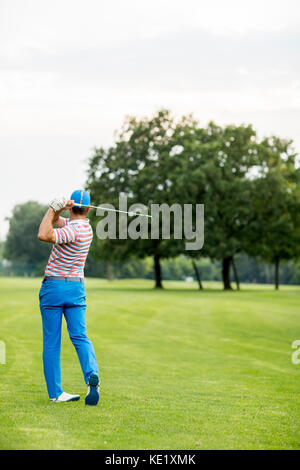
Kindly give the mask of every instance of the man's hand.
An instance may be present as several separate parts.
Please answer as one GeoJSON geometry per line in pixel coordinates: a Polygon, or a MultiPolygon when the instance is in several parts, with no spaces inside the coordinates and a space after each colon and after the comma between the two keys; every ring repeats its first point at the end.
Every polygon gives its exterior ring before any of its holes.
{"type": "Polygon", "coordinates": [[[64,209],[69,210],[73,207],[74,207],[75,204],[73,200],[67,200],[66,207],[65,205],[64,209]]]}
{"type": "Polygon", "coordinates": [[[50,206],[55,212],[60,212],[64,210],[71,209],[74,205],[74,201],[69,200],[65,197],[59,197],[61,198],[56,198],[51,201],[50,206]]]}
{"type": "Polygon", "coordinates": [[[67,198],[65,197],[59,197],[61,198],[56,198],[51,201],[49,205],[55,212],[62,211],[67,203],[67,198]]]}

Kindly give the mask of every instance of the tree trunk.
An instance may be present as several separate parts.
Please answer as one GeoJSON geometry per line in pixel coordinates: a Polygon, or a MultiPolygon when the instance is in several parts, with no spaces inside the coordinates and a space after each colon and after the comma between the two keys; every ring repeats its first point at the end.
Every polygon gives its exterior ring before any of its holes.
{"type": "Polygon", "coordinates": [[[234,273],[235,280],[237,288],[237,290],[240,290],[240,283],[238,273],[235,262],[233,256],[232,259],[232,265],[234,273]]]}
{"type": "Polygon", "coordinates": [[[160,262],[160,256],[157,254],[155,254],[154,257],[154,261],[155,279],[155,288],[163,288],[162,283],[162,278],[160,262]]]}
{"type": "Polygon", "coordinates": [[[278,256],[276,256],[275,259],[275,289],[278,290],[279,288],[279,268],[280,260],[278,256]]]}
{"type": "Polygon", "coordinates": [[[232,257],[227,257],[222,260],[222,276],[223,280],[224,290],[232,290],[231,284],[230,281],[230,267],[232,259],[232,257]]]}
{"type": "Polygon", "coordinates": [[[268,284],[272,283],[271,282],[270,268],[269,264],[266,264],[265,267],[266,279],[266,283],[268,284]]]}
{"type": "Polygon", "coordinates": [[[109,261],[107,261],[106,264],[106,277],[108,281],[112,281],[113,279],[112,263],[109,261]]]}
{"type": "Polygon", "coordinates": [[[195,273],[199,286],[199,289],[202,290],[203,290],[203,286],[201,280],[200,273],[197,267],[196,263],[194,259],[192,259],[192,263],[195,273]]]}

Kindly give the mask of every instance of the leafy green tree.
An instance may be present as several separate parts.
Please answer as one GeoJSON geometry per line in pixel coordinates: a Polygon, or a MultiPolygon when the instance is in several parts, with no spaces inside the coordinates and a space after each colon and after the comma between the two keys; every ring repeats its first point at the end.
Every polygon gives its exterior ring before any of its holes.
{"type": "Polygon", "coordinates": [[[230,274],[230,268],[236,255],[244,251],[245,241],[248,236],[248,226],[254,218],[251,201],[253,193],[253,185],[249,176],[259,163],[259,158],[255,143],[257,135],[251,126],[237,126],[229,125],[223,128],[210,121],[206,131],[211,138],[205,149],[205,165],[203,169],[206,186],[204,201],[206,207],[205,228],[205,252],[212,260],[220,260],[222,264],[222,276],[224,289],[231,289],[230,274]]]}
{"type": "MultiPolygon", "coordinates": [[[[118,207],[118,195],[126,195],[128,199],[128,205],[139,203],[149,207],[151,203],[172,205],[174,203],[192,203],[191,197],[195,192],[195,186],[199,194],[200,179],[201,175],[199,169],[193,173],[195,165],[190,158],[190,153],[195,151],[196,146],[195,131],[195,122],[191,116],[183,117],[176,123],[168,110],[161,110],[152,117],[140,119],[130,117],[126,119],[114,145],[108,149],[101,148],[95,149],[95,153],[90,160],[87,185],[93,200],[99,202],[108,202],[118,207]]],[[[161,289],[162,285],[161,258],[174,257],[182,252],[183,246],[182,240],[175,240],[171,230],[170,239],[124,240],[97,240],[93,247],[93,256],[99,259],[125,259],[130,256],[141,258],[148,256],[153,256],[156,287],[161,289]]],[[[98,219],[94,218],[94,224],[98,219]]]]}
{"type": "Polygon", "coordinates": [[[29,201],[23,204],[16,205],[13,210],[12,215],[9,219],[9,230],[5,244],[4,253],[5,258],[12,261],[25,262],[35,266],[34,273],[37,275],[41,275],[49,257],[50,245],[40,242],[37,238],[38,227],[47,208],[35,201],[29,201]]]}
{"type": "Polygon", "coordinates": [[[299,258],[300,252],[300,204],[299,171],[296,167],[296,155],[292,146],[292,142],[274,136],[264,139],[259,145],[259,151],[261,158],[259,172],[254,182],[255,190],[254,202],[255,218],[248,238],[246,251],[257,258],[273,264],[275,268],[274,277],[275,288],[279,289],[279,272],[280,262],[299,258]]]}

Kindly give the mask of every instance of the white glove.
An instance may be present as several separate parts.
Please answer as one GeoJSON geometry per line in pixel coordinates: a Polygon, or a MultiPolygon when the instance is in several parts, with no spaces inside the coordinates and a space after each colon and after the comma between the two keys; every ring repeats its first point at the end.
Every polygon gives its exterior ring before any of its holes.
{"type": "Polygon", "coordinates": [[[51,201],[49,206],[56,212],[62,210],[66,205],[68,201],[69,200],[65,197],[58,197],[60,198],[56,198],[51,201]]]}

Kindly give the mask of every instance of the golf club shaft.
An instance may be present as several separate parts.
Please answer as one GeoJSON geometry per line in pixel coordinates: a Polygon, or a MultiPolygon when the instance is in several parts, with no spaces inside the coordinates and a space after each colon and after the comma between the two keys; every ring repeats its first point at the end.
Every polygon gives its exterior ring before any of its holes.
{"type": "Polygon", "coordinates": [[[114,209],[109,208],[101,206],[86,205],[77,203],[74,203],[75,206],[92,208],[97,209],[101,209],[109,211],[123,213],[127,214],[131,216],[136,216],[134,215],[147,217],[149,218],[152,218],[152,216],[147,214],[138,213],[130,211],[125,211],[114,209]]]}

